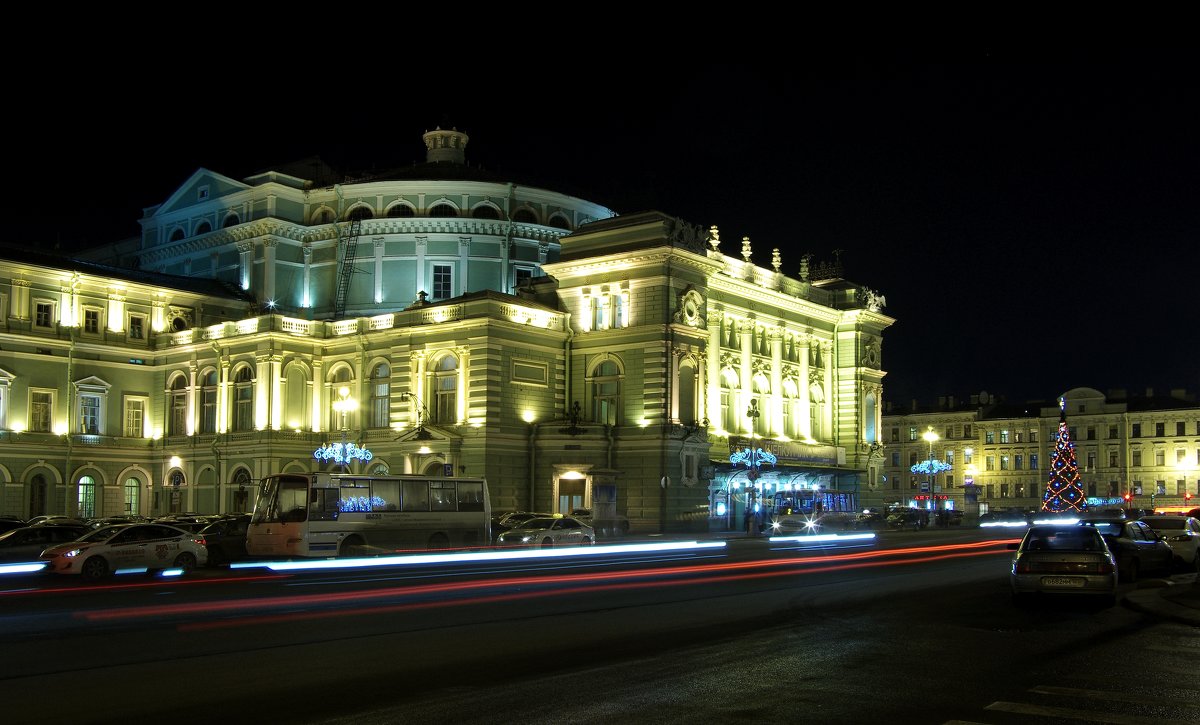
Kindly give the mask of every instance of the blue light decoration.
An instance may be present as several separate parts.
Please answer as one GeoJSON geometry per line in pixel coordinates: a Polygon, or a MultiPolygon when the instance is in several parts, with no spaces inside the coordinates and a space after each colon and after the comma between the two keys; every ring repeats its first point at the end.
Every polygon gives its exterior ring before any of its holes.
{"type": "Polygon", "coordinates": [[[353,460],[368,462],[373,459],[373,453],[364,447],[360,447],[353,443],[338,443],[329,444],[314,451],[314,459],[325,461],[332,461],[339,464],[345,464],[353,460]]]}
{"type": "Polygon", "coordinates": [[[934,475],[948,471],[953,467],[951,465],[939,460],[925,460],[911,466],[910,471],[915,474],[919,473],[930,475],[934,475]]]}
{"type": "Polygon", "coordinates": [[[730,462],[734,465],[744,464],[747,468],[758,467],[763,461],[772,465],[776,465],[777,461],[777,456],[761,448],[755,449],[748,448],[741,450],[737,450],[730,455],[730,462]]]}
{"type": "Polygon", "coordinates": [[[347,497],[339,499],[338,508],[340,512],[370,512],[374,510],[382,510],[386,508],[386,502],[383,498],[376,496],[367,497],[365,496],[347,497]]]}
{"type": "Polygon", "coordinates": [[[1065,416],[1065,398],[1059,398],[1060,420],[1056,436],[1049,477],[1041,508],[1045,512],[1059,513],[1068,512],[1085,512],[1088,508],[1088,503],[1084,495],[1076,458],[1074,443],[1070,439],[1070,433],[1065,416]]]}

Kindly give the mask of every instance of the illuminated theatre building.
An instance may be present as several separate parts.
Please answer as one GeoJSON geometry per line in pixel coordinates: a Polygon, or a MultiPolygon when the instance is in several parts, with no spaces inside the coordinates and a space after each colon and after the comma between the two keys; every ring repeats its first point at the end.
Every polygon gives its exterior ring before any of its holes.
{"type": "Polygon", "coordinates": [[[0,254],[0,514],[62,513],[89,516],[249,510],[264,474],[320,470],[486,476],[494,510],[566,511],[596,505],[597,515],[627,515],[635,532],[739,527],[749,469],[737,457],[753,441],[775,461],[759,457],[758,493],[789,486],[858,487],[880,463],[881,333],[893,321],[880,312],[881,297],[800,260],[799,279],[786,277],[777,251],[769,267],[752,263],[748,239],[737,257],[723,252],[717,233],[656,212],[622,215],[580,198],[500,179],[465,163],[466,134],[441,129],[425,134],[426,162],[364,179],[332,183],[321,165],[286,167],[238,181],[201,168],[161,204],[145,209],[140,237],[66,259],[19,250],[0,254]],[[370,452],[340,463],[334,450],[370,452]]]}

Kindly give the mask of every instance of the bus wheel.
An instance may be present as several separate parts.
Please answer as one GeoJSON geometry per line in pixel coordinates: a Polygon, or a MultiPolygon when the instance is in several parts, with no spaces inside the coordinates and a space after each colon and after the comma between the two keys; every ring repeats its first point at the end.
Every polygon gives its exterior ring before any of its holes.
{"type": "Polygon", "coordinates": [[[363,540],[359,537],[355,536],[351,536],[343,540],[339,552],[339,556],[344,557],[352,557],[362,555],[363,540]]]}
{"type": "Polygon", "coordinates": [[[428,543],[428,549],[444,549],[449,548],[450,543],[448,538],[445,534],[437,533],[431,537],[428,543]]]}

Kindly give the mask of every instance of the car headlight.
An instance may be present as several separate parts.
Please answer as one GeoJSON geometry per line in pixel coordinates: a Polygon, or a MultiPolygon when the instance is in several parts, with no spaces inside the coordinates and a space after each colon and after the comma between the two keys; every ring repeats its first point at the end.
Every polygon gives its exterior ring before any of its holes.
{"type": "Polygon", "coordinates": [[[522,543],[528,543],[534,539],[534,535],[526,535],[521,538],[522,543]]]}
{"type": "Polygon", "coordinates": [[[70,558],[74,557],[82,553],[86,549],[80,548],[73,549],[63,553],[63,556],[70,558]]]}

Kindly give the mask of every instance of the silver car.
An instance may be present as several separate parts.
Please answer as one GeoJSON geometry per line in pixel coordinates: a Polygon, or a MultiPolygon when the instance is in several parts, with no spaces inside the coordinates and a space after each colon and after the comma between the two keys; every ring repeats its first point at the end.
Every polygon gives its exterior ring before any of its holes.
{"type": "Polygon", "coordinates": [[[1189,516],[1169,515],[1153,515],[1141,517],[1140,521],[1148,525],[1157,534],[1163,537],[1174,553],[1176,563],[1188,569],[1200,573],[1200,520],[1189,516]]]}
{"type": "Polygon", "coordinates": [[[176,568],[186,571],[205,564],[209,556],[202,537],[165,524],[147,523],[108,526],[92,532],[73,542],[52,547],[42,552],[40,558],[48,563],[46,571],[61,574],[77,574],[88,579],[100,579],[122,570],[141,571],[161,570],[176,568]]]}
{"type": "Polygon", "coordinates": [[[595,540],[594,529],[575,518],[556,516],[529,519],[504,532],[497,537],[497,544],[503,546],[542,547],[592,545],[595,540]]]}
{"type": "Polygon", "coordinates": [[[1088,595],[1099,598],[1111,606],[1115,601],[1118,583],[1117,562],[1100,533],[1093,528],[1071,524],[1057,525],[1036,525],[1029,528],[1020,544],[1010,544],[1009,548],[1017,551],[1012,560],[1010,583],[1014,602],[1021,603],[1036,594],[1088,595]]]}

